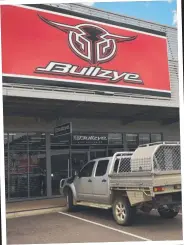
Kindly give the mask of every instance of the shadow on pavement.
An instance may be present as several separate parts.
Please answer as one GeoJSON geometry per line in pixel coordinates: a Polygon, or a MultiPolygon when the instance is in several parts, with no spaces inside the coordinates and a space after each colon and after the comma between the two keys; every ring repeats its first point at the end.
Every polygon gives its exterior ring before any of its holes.
{"type": "MultiPolygon", "coordinates": [[[[173,219],[164,219],[160,217],[156,210],[154,210],[149,214],[147,214],[140,211],[137,214],[135,218],[135,221],[134,226],[138,227],[145,226],[155,226],[153,225],[165,226],[167,223],[167,227],[168,229],[170,225],[171,226],[173,227],[173,224],[178,225],[180,228],[181,226],[181,218],[179,218],[180,215],[173,219]]],[[[112,209],[107,210],[95,208],[85,207],[80,206],[82,207],[77,207],[77,209],[72,214],[72,215],[76,215],[79,217],[86,219],[88,219],[94,222],[101,222],[99,221],[102,220],[102,222],[106,221],[115,223],[115,222],[113,218],[112,209]]]]}

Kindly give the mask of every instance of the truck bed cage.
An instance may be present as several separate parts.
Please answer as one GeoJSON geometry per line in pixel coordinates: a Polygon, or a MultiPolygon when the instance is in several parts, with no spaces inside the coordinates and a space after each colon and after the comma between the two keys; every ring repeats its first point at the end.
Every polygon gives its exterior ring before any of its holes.
{"type": "Polygon", "coordinates": [[[135,173],[147,172],[154,173],[172,171],[180,171],[181,169],[180,143],[174,141],[170,142],[166,141],[164,142],[158,142],[147,144],[142,145],[137,148],[134,152],[117,152],[113,155],[112,160],[111,174],[135,173]]]}

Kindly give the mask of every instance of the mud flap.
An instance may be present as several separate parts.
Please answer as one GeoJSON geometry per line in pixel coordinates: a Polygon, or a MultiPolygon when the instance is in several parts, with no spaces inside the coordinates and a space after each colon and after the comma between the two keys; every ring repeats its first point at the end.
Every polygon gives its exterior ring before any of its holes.
{"type": "Polygon", "coordinates": [[[137,204],[145,202],[148,202],[152,201],[152,197],[150,196],[146,196],[143,191],[127,191],[127,195],[130,203],[132,207],[133,206],[137,204]]]}

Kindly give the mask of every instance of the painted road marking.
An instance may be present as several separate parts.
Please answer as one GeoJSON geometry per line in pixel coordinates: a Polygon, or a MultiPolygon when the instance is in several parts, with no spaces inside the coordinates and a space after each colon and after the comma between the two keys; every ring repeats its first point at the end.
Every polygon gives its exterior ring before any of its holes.
{"type": "Polygon", "coordinates": [[[67,213],[61,212],[58,213],[72,218],[73,218],[89,223],[95,225],[111,230],[118,232],[122,234],[126,234],[125,235],[137,238],[141,240],[148,241],[153,241],[151,240],[141,236],[139,236],[135,234],[131,233],[121,230],[108,226],[101,224],[96,222],[90,221],[86,219],[81,218],[67,213]]]}

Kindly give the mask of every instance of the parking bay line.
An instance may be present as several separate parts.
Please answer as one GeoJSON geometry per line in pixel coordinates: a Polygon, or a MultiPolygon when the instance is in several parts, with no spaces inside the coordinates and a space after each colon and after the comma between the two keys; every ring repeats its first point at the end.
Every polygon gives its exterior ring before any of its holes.
{"type": "Polygon", "coordinates": [[[141,236],[139,236],[135,234],[131,233],[121,230],[111,227],[98,223],[91,221],[90,221],[86,219],[81,218],[67,213],[61,212],[58,213],[72,218],[73,218],[89,223],[95,225],[111,230],[118,232],[122,234],[126,234],[125,235],[137,238],[141,240],[148,241],[153,241],[151,240],[141,236]]]}

